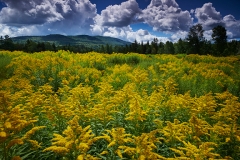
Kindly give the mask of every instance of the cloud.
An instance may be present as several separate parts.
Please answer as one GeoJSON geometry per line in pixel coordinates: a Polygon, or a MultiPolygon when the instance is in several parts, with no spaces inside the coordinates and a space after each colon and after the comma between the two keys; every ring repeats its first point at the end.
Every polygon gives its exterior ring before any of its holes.
{"type": "Polygon", "coordinates": [[[201,8],[197,8],[195,11],[195,15],[198,20],[198,24],[199,23],[203,24],[203,28],[207,30],[217,26],[218,25],[226,26],[225,25],[223,21],[222,22],[222,17],[219,11],[218,13],[215,8],[212,5],[212,3],[205,3],[201,8]]]}
{"type": "Polygon", "coordinates": [[[188,32],[186,31],[178,31],[171,36],[171,41],[176,42],[181,38],[182,40],[186,38],[188,34],[188,32]]]}
{"type": "Polygon", "coordinates": [[[195,10],[193,9],[191,9],[190,12],[192,14],[194,14],[195,10]]]}
{"type": "Polygon", "coordinates": [[[102,34],[104,36],[108,36],[122,39],[126,41],[132,42],[136,40],[139,42],[147,43],[145,42],[149,41],[151,42],[154,38],[158,38],[160,41],[164,42],[169,41],[169,38],[165,37],[161,37],[153,35],[146,30],[140,29],[134,32],[130,26],[125,26],[127,27],[104,27],[104,30],[102,34]]]}
{"type": "Polygon", "coordinates": [[[49,33],[72,34],[77,34],[90,33],[90,25],[94,24],[93,18],[97,15],[96,12],[97,12],[96,5],[91,3],[89,0],[66,0],[68,1],[62,0],[17,0],[19,1],[12,0],[2,0],[7,6],[0,11],[0,23],[8,26],[13,29],[16,27],[20,30],[25,27],[29,26],[33,26],[37,27],[40,32],[45,34],[49,33]]]}
{"type": "Polygon", "coordinates": [[[160,41],[165,43],[166,42],[171,40],[167,37],[161,37],[154,35],[153,35],[146,30],[140,29],[135,32],[132,32],[132,34],[129,34],[128,39],[132,41],[136,40],[135,39],[139,42],[147,43],[145,42],[149,41],[149,42],[153,41],[154,38],[156,38],[160,41]]]}
{"type": "Polygon", "coordinates": [[[150,4],[147,7],[147,8],[142,11],[144,13],[139,17],[145,20],[143,21],[151,26],[152,26],[155,31],[162,31],[175,32],[181,30],[185,31],[189,29],[193,22],[193,20],[190,15],[189,11],[182,11],[179,7],[175,0],[152,0],[150,4]]]}
{"type": "Polygon", "coordinates": [[[205,38],[205,39],[210,40],[212,40],[212,32],[213,34],[212,30],[206,30],[206,32],[205,30],[203,34],[205,38]]]}
{"type": "Polygon", "coordinates": [[[240,20],[236,20],[234,16],[232,15],[226,15],[226,16],[222,18],[221,14],[212,6],[212,3],[205,3],[201,8],[197,8],[195,11],[195,15],[198,20],[198,23],[201,23],[206,33],[204,34],[207,39],[211,39],[211,30],[218,25],[220,25],[226,28],[228,38],[239,38],[240,36],[240,20]]]}
{"type": "Polygon", "coordinates": [[[136,0],[129,0],[125,2],[123,2],[119,5],[113,5],[109,6],[105,9],[101,11],[101,14],[95,17],[95,20],[98,25],[113,27],[123,27],[127,26],[132,23],[133,23],[137,20],[136,17],[140,12],[141,14],[141,9],[140,9],[136,0]]]}
{"type": "Polygon", "coordinates": [[[8,35],[11,37],[14,37],[22,35],[40,35],[41,33],[37,27],[35,26],[19,27],[8,26],[4,24],[0,24],[0,30],[1,36],[8,35]]]}
{"type": "MultiPolygon", "coordinates": [[[[0,31],[1,35],[0,36],[9,35],[10,35],[12,31],[11,28],[3,24],[0,24],[0,31]]],[[[11,34],[11,36],[12,36],[12,35],[11,34]]]]}
{"type": "Polygon", "coordinates": [[[63,19],[63,16],[54,9],[54,5],[53,1],[41,0],[37,0],[35,1],[31,0],[27,1],[21,0],[16,1],[14,0],[4,0],[2,1],[6,3],[7,7],[3,8],[0,14],[0,22],[6,24],[10,25],[23,24],[42,24],[46,22],[50,22],[59,20],[63,19]]]}
{"type": "Polygon", "coordinates": [[[227,32],[228,38],[240,38],[240,20],[236,20],[234,16],[230,15],[228,15],[224,17],[223,20],[227,29],[227,32]]]}

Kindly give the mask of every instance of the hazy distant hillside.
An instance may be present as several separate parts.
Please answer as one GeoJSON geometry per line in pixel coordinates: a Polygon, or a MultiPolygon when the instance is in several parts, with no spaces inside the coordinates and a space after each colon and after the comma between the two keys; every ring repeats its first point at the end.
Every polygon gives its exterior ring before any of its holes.
{"type": "Polygon", "coordinates": [[[105,44],[114,45],[123,45],[130,44],[130,42],[127,42],[116,38],[99,36],[78,35],[76,36],[66,36],[58,34],[50,34],[52,35],[42,36],[25,36],[13,37],[12,40],[17,43],[25,43],[28,39],[37,42],[47,42],[54,43],[57,45],[79,45],[92,46],[90,47],[101,45],[107,45],[105,44]]]}

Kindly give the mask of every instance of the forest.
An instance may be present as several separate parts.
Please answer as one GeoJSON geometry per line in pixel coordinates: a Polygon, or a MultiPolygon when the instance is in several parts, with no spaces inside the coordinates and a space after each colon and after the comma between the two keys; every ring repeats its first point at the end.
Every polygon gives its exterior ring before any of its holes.
{"type": "Polygon", "coordinates": [[[196,54],[203,55],[224,56],[235,55],[240,53],[240,41],[234,40],[228,41],[227,36],[227,30],[222,26],[217,26],[212,29],[212,40],[207,40],[204,36],[204,32],[203,28],[201,24],[196,24],[190,28],[187,36],[184,40],[180,38],[177,42],[166,41],[168,42],[164,43],[155,38],[150,42],[145,43],[136,41],[128,45],[108,45],[110,44],[96,46],[76,45],[56,45],[55,43],[43,42],[36,42],[28,39],[25,43],[14,43],[11,38],[7,35],[0,37],[0,50],[8,50],[12,51],[16,50],[31,53],[45,51],[51,51],[64,50],[76,53],[85,53],[93,51],[101,53],[106,53],[110,54],[114,52],[117,53],[124,53],[133,52],[143,54],[175,54],[179,53],[186,54],[196,54]]]}

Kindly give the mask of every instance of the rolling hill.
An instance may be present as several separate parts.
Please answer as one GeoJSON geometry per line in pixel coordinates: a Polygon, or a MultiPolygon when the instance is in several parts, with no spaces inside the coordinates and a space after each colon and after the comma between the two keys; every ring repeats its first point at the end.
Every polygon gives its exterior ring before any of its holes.
{"type": "Polygon", "coordinates": [[[122,45],[131,44],[130,42],[124,41],[116,38],[100,36],[79,35],[73,36],[68,36],[57,34],[49,34],[51,35],[41,36],[24,36],[14,37],[12,38],[13,42],[18,43],[25,43],[27,40],[31,40],[35,42],[45,42],[54,43],[61,46],[64,45],[84,45],[90,47],[98,46],[101,45],[105,45],[107,44],[115,46],[116,45],[122,45]]]}

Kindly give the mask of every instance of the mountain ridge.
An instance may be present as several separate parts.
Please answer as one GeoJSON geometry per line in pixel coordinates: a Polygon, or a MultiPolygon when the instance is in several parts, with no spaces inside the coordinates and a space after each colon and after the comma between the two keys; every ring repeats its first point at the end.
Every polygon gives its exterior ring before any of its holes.
{"type": "Polygon", "coordinates": [[[52,34],[48,34],[50,35],[38,36],[22,36],[12,37],[13,42],[18,43],[25,43],[27,40],[31,40],[35,42],[44,42],[55,43],[55,45],[63,46],[66,45],[84,45],[90,47],[95,47],[101,45],[111,45],[115,46],[120,45],[128,45],[132,43],[117,38],[102,36],[98,36],[80,35],[70,35],[52,34]]]}

